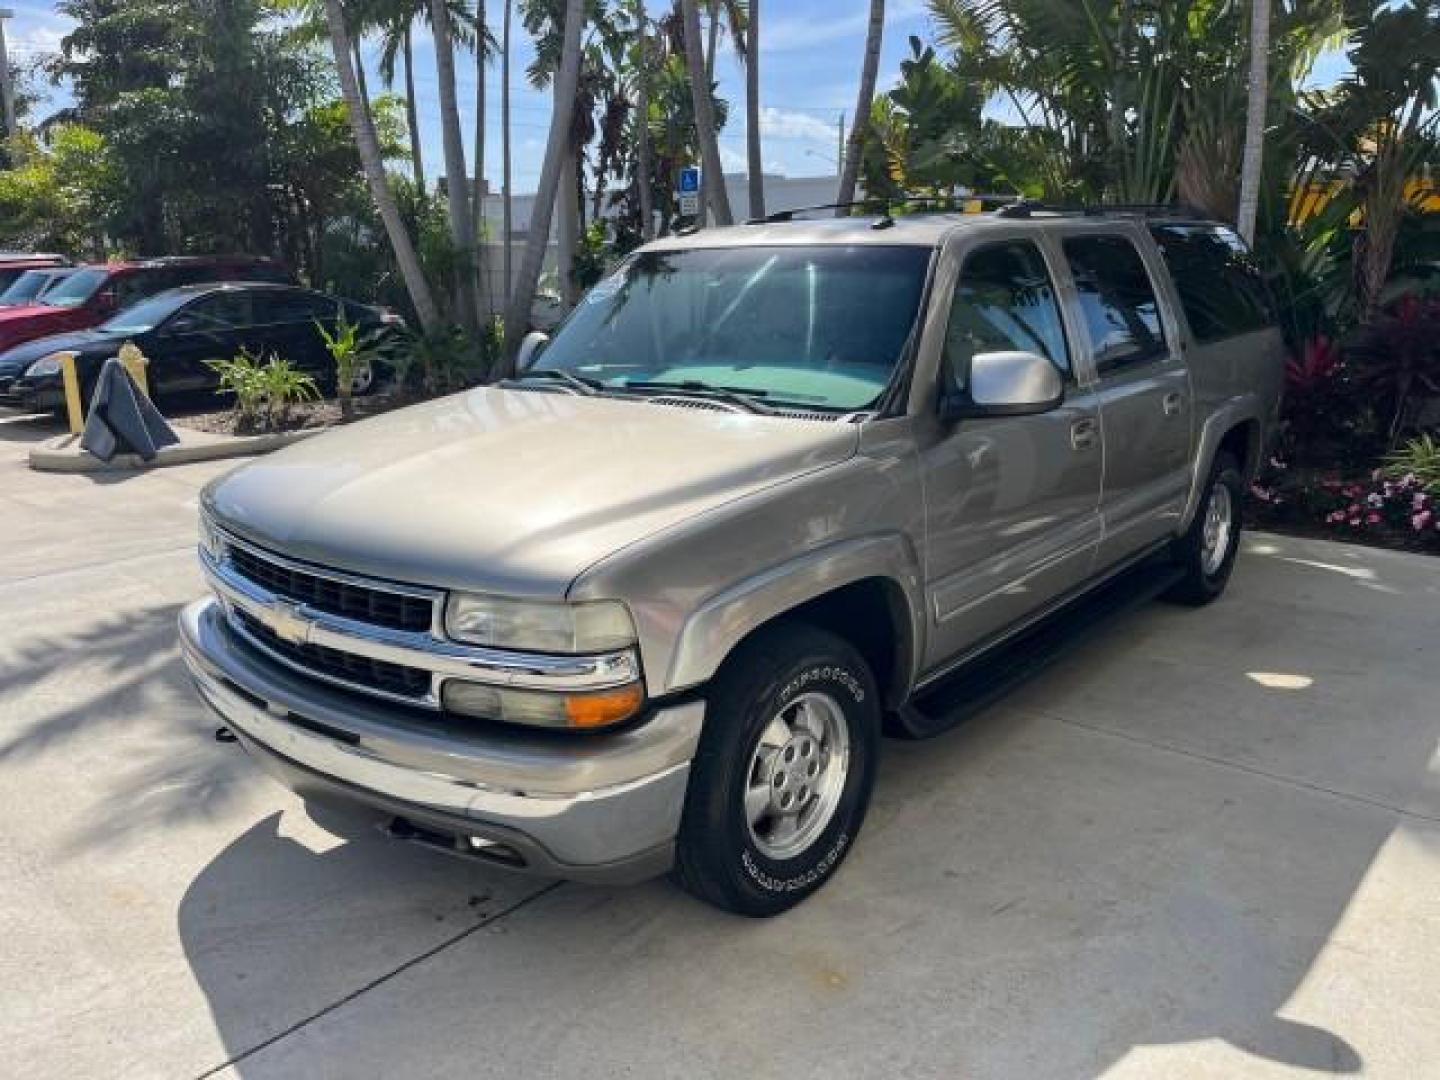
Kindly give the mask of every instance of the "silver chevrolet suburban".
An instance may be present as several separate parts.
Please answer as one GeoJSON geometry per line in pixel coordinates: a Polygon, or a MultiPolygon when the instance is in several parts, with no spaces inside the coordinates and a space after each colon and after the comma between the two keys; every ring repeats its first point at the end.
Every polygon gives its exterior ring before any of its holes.
{"type": "Polygon", "coordinates": [[[633,881],[667,871],[701,899],[747,916],[780,913],[825,884],[857,840],[874,781],[882,731],[915,738],[939,732],[1052,644],[1051,628],[1137,572],[1178,601],[1203,604],[1224,590],[1237,550],[1241,503],[1276,411],[1284,361],[1267,294],[1242,244],[1218,223],[1138,210],[1064,211],[1024,204],[980,214],[929,213],[765,222],[666,238],[641,248],[588,294],[550,341],[528,338],[515,374],[500,383],[391,413],[279,451],[213,482],[202,497],[200,558],[212,592],[181,615],[182,650],[202,696],[253,757],[309,802],[339,802],[375,816],[394,834],[505,867],[582,880],[633,881]]]}

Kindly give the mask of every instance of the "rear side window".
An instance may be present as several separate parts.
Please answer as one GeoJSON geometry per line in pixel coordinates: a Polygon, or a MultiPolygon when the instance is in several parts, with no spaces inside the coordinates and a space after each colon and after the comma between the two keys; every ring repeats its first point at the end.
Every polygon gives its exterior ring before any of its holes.
{"type": "Polygon", "coordinates": [[[1228,229],[1211,225],[1164,225],[1151,228],[1176,287],[1183,310],[1196,341],[1204,343],[1264,329],[1273,323],[1274,317],[1266,287],[1254,261],[1240,239],[1228,229]]]}
{"type": "Polygon", "coordinates": [[[253,296],[256,324],[285,323],[309,323],[317,320],[324,321],[336,318],[337,306],[336,300],[317,294],[296,291],[267,290],[256,292],[253,296]]]}
{"type": "Polygon", "coordinates": [[[1070,373],[1070,362],[1058,303],[1050,276],[1040,252],[1029,242],[1009,242],[980,247],[966,257],[953,299],[945,339],[945,361],[952,380],[965,380],[973,355],[997,351],[1025,351],[1045,356],[1064,373],[1070,373]]]}
{"type": "Polygon", "coordinates": [[[1143,261],[1132,242],[1123,236],[1097,236],[1070,237],[1064,241],[1064,250],[1072,271],[1080,307],[1095,354],[1097,369],[1101,375],[1126,366],[1150,362],[1164,357],[1166,349],[1157,297],[1143,261]]]}

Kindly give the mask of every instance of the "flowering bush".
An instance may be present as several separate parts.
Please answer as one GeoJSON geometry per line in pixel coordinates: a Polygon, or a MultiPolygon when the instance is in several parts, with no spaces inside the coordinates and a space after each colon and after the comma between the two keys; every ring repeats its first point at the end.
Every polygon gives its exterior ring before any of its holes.
{"type": "Polygon", "coordinates": [[[1427,491],[1413,472],[1394,479],[1387,478],[1377,470],[1368,484],[1322,481],[1321,488],[1331,496],[1336,505],[1323,518],[1327,524],[1352,529],[1372,529],[1379,526],[1410,531],[1417,534],[1440,533],[1440,508],[1434,495],[1427,491]]]}

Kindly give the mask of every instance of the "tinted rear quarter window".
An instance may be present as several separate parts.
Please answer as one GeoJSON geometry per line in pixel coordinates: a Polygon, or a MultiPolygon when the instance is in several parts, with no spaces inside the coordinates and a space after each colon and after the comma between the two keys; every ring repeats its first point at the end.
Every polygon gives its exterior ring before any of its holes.
{"type": "Polygon", "coordinates": [[[1142,258],[1132,242],[1124,236],[1096,235],[1067,238],[1063,246],[1077,289],[1079,304],[1095,354],[1096,368],[1101,375],[1118,368],[1158,360],[1167,354],[1158,301],[1142,258]]]}
{"type": "Polygon", "coordinates": [[[1263,329],[1273,323],[1274,316],[1268,292],[1254,260],[1237,235],[1222,226],[1207,225],[1167,224],[1151,228],[1171,275],[1193,337],[1202,344],[1263,329]]]}

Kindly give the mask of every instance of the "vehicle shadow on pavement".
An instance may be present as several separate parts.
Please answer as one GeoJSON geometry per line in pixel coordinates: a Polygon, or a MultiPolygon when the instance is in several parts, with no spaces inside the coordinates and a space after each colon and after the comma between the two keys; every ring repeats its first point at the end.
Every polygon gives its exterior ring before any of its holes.
{"type": "MultiPolygon", "coordinates": [[[[1309,698],[1274,707],[1251,670],[1316,645],[1301,627],[1289,642],[1204,652],[1201,641],[1274,633],[1244,604],[1218,605],[1199,613],[1152,605],[960,728],[929,743],[888,743],[867,829],[834,883],[790,914],[764,923],[723,916],[660,882],[628,890],[549,885],[403,845],[325,818],[328,846],[270,816],[233,841],[191,884],[179,909],[179,937],[232,1065],[226,1076],[656,1075],[712,1076],[916,1076],[1026,1078],[1097,1076],[1138,1052],[1164,1051],[1141,1075],[1235,1075],[1260,1062],[1340,1074],[1368,1069],[1345,1012],[1305,994],[1326,951],[1360,952],[1377,930],[1341,929],[1378,856],[1403,831],[1433,845],[1428,816],[1401,818],[1391,805],[1307,778],[1264,757],[1292,737],[1331,738],[1324,711],[1350,716],[1348,701],[1309,698]],[[1161,666],[1168,647],[1191,649],[1196,693],[1207,697],[1218,733],[1188,728],[1180,697],[1173,732],[1126,728],[1145,707],[1124,677],[1181,678],[1161,666]],[[1218,751],[1204,741],[1243,719],[1249,744],[1218,751]],[[773,1022],[783,1015],[807,1018],[796,1027],[773,1022]]],[[[1365,733],[1394,782],[1423,795],[1434,721],[1387,727],[1382,716],[1365,733]]],[[[1288,549],[1248,563],[1247,575],[1272,574],[1281,596],[1304,598],[1333,573],[1288,549]]],[[[1343,970],[1363,998],[1385,995],[1382,971],[1343,970]]],[[[1343,579],[1358,593],[1386,580],[1378,574],[1343,579]]]]}

